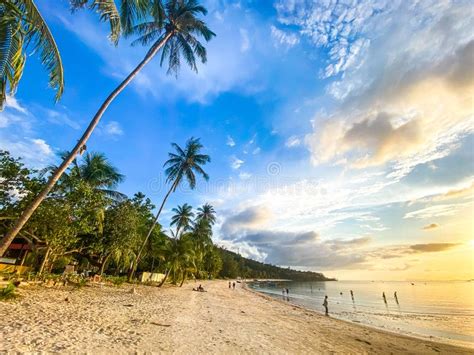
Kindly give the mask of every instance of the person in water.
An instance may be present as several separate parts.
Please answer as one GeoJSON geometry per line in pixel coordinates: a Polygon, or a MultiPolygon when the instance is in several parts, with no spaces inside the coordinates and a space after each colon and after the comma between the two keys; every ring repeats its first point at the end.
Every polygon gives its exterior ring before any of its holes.
{"type": "Polygon", "coordinates": [[[286,288],[286,293],[288,297],[289,295],[289,290],[290,289],[286,288]]]}
{"type": "Polygon", "coordinates": [[[325,307],[325,314],[326,316],[330,315],[328,313],[328,297],[326,294],[323,304],[324,309],[325,307]]]}
{"type": "Polygon", "coordinates": [[[354,295],[352,290],[350,290],[351,298],[354,303],[354,295]]]}

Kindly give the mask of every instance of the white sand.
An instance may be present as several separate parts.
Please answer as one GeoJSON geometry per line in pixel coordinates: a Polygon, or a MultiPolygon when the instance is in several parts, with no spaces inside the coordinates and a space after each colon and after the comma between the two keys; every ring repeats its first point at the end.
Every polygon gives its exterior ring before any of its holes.
{"type": "Polygon", "coordinates": [[[333,319],[261,296],[238,286],[236,290],[229,290],[225,281],[203,282],[208,292],[202,293],[190,291],[197,284],[189,283],[180,288],[170,286],[163,288],[141,286],[136,288],[136,294],[131,293],[131,287],[127,285],[120,288],[106,287],[85,287],[81,289],[32,287],[20,290],[22,297],[12,302],[0,302],[0,352],[19,352],[114,353],[147,352],[204,353],[355,353],[449,353],[454,354],[473,353],[474,349],[463,348],[396,335],[333,319]]]}

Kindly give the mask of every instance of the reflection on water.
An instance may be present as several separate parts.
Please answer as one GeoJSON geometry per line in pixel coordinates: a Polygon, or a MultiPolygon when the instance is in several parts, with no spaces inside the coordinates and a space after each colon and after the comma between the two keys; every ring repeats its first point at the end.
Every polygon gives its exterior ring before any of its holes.
{"type": "Polygon", "coordinates": [[[449,282],[381,282],[351,281],[339,281],[337,282],[285,282],[249,283],[250,287],[256,290],[267,294],[323,313],[323,306],[324,296],[328,295],[328,308],[331,316],[406,334],[420,336],[442,341],[474,347],[474,282],[455,281],[449,282]],[[283,293],[283,288],[288,288],[289,294],[283,293]]]}

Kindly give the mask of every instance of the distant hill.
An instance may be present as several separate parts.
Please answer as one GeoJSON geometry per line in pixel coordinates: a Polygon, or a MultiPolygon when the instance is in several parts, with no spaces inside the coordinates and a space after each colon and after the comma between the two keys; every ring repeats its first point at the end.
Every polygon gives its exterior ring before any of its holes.
{"type": "Polygon", "coordinates": [[[239,276],[244,278],[275,279],[286,279],[296,281],[333,281],[336,279],[327,278],[321,273],[306,271],[299,271],[288,268],[283,268],[249,259],[245,258],[238,254],[221,248],[218,248],[223,264],[219,276],[223,278],[235,278],[239,276]]]}

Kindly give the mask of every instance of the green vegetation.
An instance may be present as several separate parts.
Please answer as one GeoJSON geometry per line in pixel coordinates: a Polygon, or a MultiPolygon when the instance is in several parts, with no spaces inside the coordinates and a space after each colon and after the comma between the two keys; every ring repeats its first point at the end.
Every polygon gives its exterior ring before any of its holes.
{"type": "MultiPolygon", "coordinates": [[[[75,160],[48,197],[21,231],[16,243],[28,244],[29,254],[14,256],[24,259],[24,265],[32,267],[37,273],[36,278],[56,284],[69,284],[81,287],[86,284],[88,278],[78,275],[58,275],[73,264],[78,273],[106,274],[105,280],[117,286],[121,285],[127,278],[132,281],[135,270],[162,273],[166,276],[161,285],[167,281],[181,286],[188,277],[203,279],[216,278],[273,278],[299,280],[326,280],[322,274],[281,268],[251,260],[217,247],[212,242],[212,227],[216,221],[216,212],[212,205],[205,204],[195,210],[187,203],[173,208],[168,235],[157,221],[169,196],[180,184],[185,183],[192,189],[196,186],[197,174],[208,180],[208,176],[203,167],[211,158],[201,153],[203,147],[198,139],[192,138],[187,141],[185,148],[172,144],[174,150],[165,164],[167,180],[170,187],[161,204],[156,216],[152,215],[155,207],[149,198],[139,192],[130,198],[116,190],[117,185],[124,178],[102,153],[88,153],[80,160],[75,160]]],[[[55,166],[37,171],[26,168],[20,160],[12,158],[8,152],[0,151],[0,233],[6,232],[16,217],[46,182],[46,177],[55,166]]]]}
{"type": "Polygon", "coordinates": [[[6,287],[1,290],[0,291],[0,301],[4,301],[13,299],[17,297],[18,296],[16,292],[16,287],[13,283],[9,283],[6,287]]]}
{"type": "Polygon", "coordinates": [[[223,265],[218,277],[227,278],[234,278],[239,277],[254,279],[283,279],[297,281],[331,281],[335,279],[327,278],[321,273],[306,271],[299,271],[288,268],[283,268],[276,266],[259,262],[251,259],[245,258],[238,254],[218,247],[218,249],[223,265]]]}

